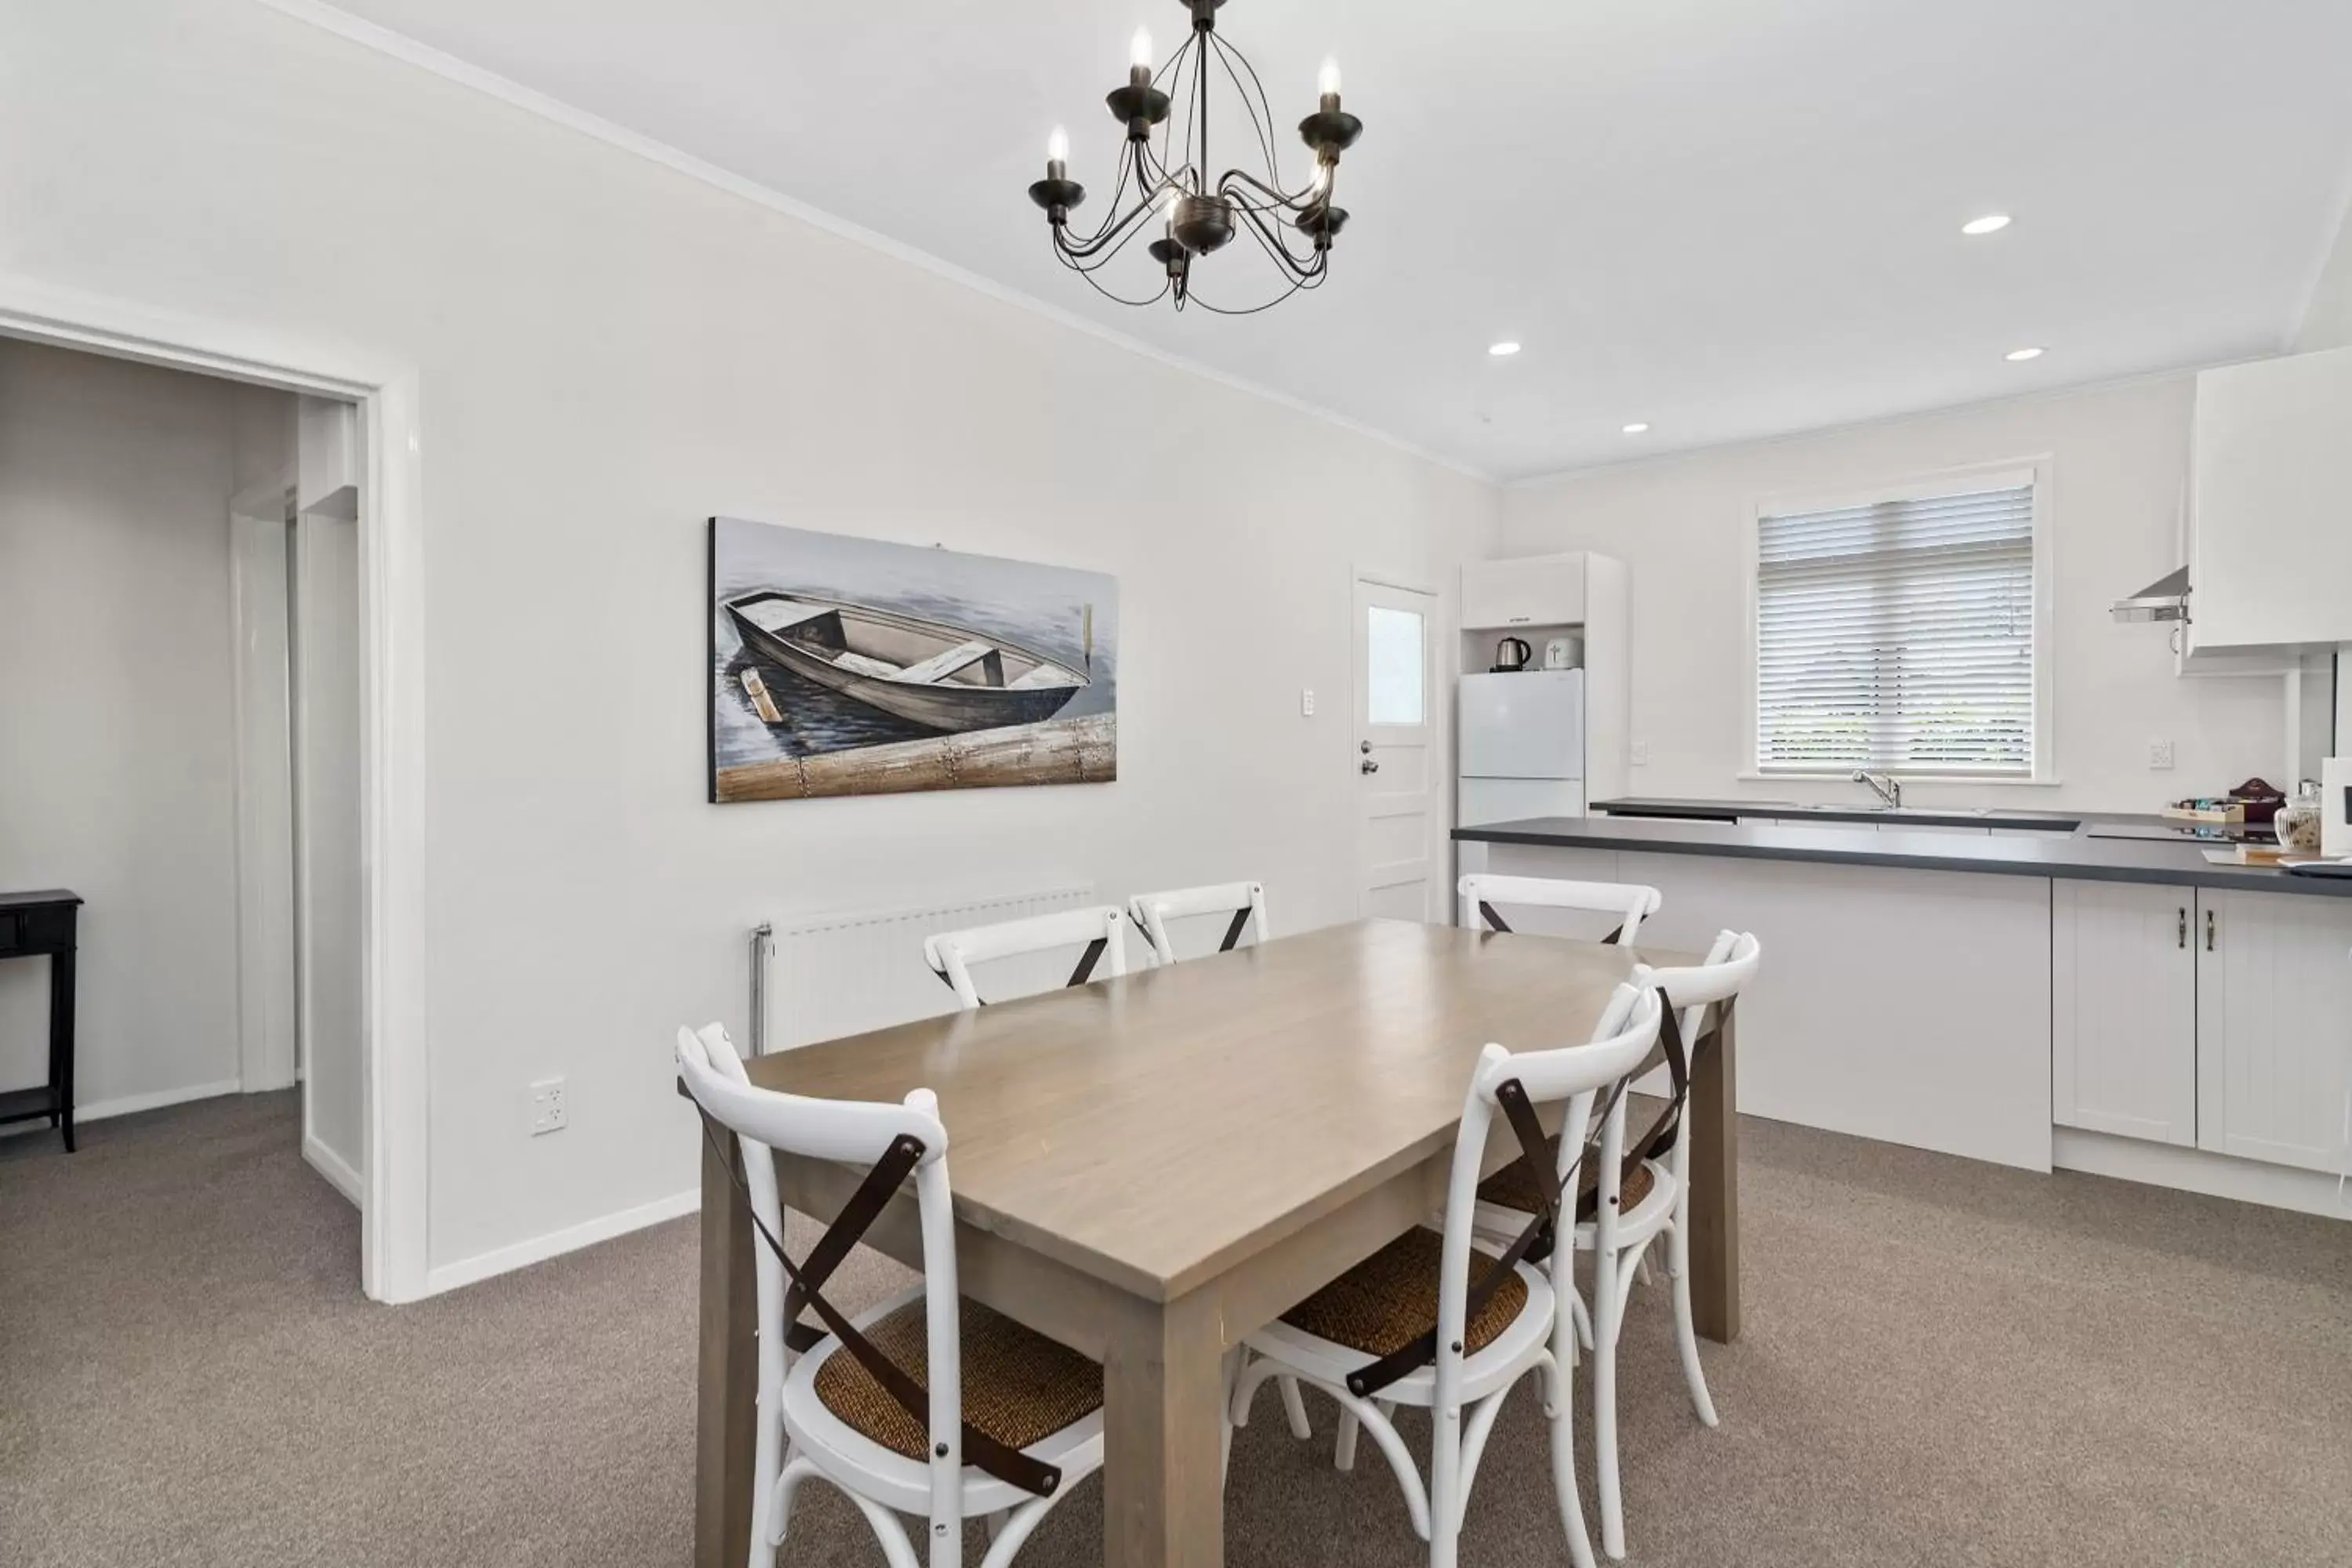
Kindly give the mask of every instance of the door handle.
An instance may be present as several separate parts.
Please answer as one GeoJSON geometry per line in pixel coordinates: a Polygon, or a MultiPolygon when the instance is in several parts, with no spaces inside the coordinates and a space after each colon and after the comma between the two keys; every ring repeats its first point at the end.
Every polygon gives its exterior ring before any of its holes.
{"type": "Polygon", "coordinates": [[[1376,773],[1380,769],[1380,765],[1377,761],[1367,758],[1360,762],[1360,772],[1367,775],[1376,773]]]}
{"type": "Polygon", "coordinates": [[[2188,931],[2188,914],[2186,906],[2181,906],[2178,910],[2177,944],[2180,950],[2186,950],[2188,931]]]}
{"type": "Polygon", "coordinates": [[[2215,952],[2215,911],[2209,908],[2205,912],[2205,950],[2209,952],[2215,952]]]}

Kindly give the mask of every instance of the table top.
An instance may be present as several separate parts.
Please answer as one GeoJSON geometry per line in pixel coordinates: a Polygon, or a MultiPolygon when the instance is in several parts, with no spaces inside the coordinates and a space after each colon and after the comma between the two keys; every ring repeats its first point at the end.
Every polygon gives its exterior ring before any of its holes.
{"type": "Polygon", "coordinates": [[[1638,955],[1659,964],[1696,962],[1691,955],[1374,919],[1205,958],[769,1056],[749,1065],[761,1086],[825,1098],[896,1101],[919,1086],[935,1090],[950,1139],[948,1161],[959,1218],[1153,1300],[1175,1299],[1451,1143],[1478,1052],[1490,1040],[1518,1051],[1584,1042],[1638,955]]]}
{"type": "Polygon", "coordinates": [[[0,909],[10,909],[60,905],[79,905],[85,901],[77,894],[62,889],[16,892],[0,891],[0,909]]]}

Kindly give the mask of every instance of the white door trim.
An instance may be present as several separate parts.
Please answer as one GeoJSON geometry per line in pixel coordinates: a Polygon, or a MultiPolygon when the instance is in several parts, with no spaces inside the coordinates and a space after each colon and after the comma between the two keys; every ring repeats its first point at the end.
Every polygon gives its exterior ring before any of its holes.
{"type": "Polygon", "coordinates": [[[291,467],[233,496],[229,507],[231,560],[232,711],[236,758],[236,826],[240,1089],[246,1093],[285,1089],[297,1081],[299,1024],[289,1006],[280,1018],[280,1005],[295,997],[295,943],[299,939],[294,889],[292,758],[268,743],[290,737],[290,684],[282,701],[256,711],[252,701],[257,681],[285,669],[289,645],[286,520],[295,474],[291,467]],[[276,594],[261,604],[249,597],[249,580],[257,569],[274,569],[276,594]],[[278,542],[274,561],[260,558],[255,530],[266,531],[278,542]]]}
{"type": "Polygon", "coordinates": [[[247,323],[191,317],[0,272],[0,335],[355,402],[366,424],[367,470],[360,520],[362,584],[362,979],[367,1136],[362,1229],[362,1282],[370,1298],[410,1301],[426,1294],[428,1104],[424,965],[425,689],[422,463],[418,374],[400,357],[334,342],[322,342],[247,323]]]}

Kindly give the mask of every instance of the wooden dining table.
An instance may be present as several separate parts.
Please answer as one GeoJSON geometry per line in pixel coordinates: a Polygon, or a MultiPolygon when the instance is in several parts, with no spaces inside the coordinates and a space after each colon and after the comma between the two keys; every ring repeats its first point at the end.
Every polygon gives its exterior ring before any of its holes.
{"type": "MultiPolygon", "coordinates": [[[[1517,1051],[1584,1042],[1637,958],[1662,964],[1695,962],[1690,954],[1369,919],[1197,960],[764,1057],[749,1064],[755,1084],[807,1096],[894,1102],[919,1086],[935,1090],[946,1129],[962,1293],[1101,1362],[1104,1381],[1106,1568],[1215,1568],[1223,1562],[1223,1361],[1232,1346],[1397,1237],[1437,1215],[1474,1060],[1489,1040],[1517,1051]]],[[[756,1385],[754,1237],[740,1191],[706,1140],[702,1180],[696,1560],[700,1568],[741,1568],[748,1549],[756,1385]]],[[[1734,1039],[1727,1016],[1717,1047],[1702,1055],[1693,1084],[1692,1294],[1700,1333],[1727,1342],[1739,1331],[1734,1039]]],[[[775,1159],[785,1205],[829,1222],[864,1173],[802,1156],[775,1159]]],[[[868,1244],[919,1268],[919,1238],[911,1187],[866,1234],[868,1244]]],[[[1486,1157],[1496,1168],[1517,1153],[1499,1135],[1486,1157]]]]}

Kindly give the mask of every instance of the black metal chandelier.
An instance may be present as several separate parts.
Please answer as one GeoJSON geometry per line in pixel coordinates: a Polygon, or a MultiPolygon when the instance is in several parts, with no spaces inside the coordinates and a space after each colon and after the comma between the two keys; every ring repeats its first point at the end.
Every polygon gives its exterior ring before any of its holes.
{"type": "Polygon", "coordinates": [[[1169,61],[1154,69],[1148,32],[1138,29],[1129,82],[1107,96],[1108,110],[1125,129],[1126,140],[1104,224],[1089,236],[1071,232],[1069,214],[1085,200],[1085,188],[1067,175],[1067,136],[1058,126],[1049,139],[1045,178],[1029,186],[1029,195],[1045,212],[1055,258],[1118,303],[1146,307],[1170,298],[1180,310],[1190,301],[1222,314],[1249,314],[1324,283],[1332,245],[1349,216],[1332,201],[1339,160],[1362,132],[1360,119],[1341,110],[1338,66],[1326,60],[1318,84],[1320,106],[1297,127],[1315,161],[1307,184],[1294,191],[1284,186],[1276,157],[1275,123],[1261,82],[1247,60],[1217,35],[1214,17],[1225,0],[1181,0],[1191,17],[1191,35],[1169,61]],[[1253,239],[1276,266],[1278,292],[1254,304],[1220,306],[1193,293],[1194,262],[1223,247],[1239,234],[1253,239]],[[1212,86],[1221,77],[1237,99],[1264,162],[1263,176],[1237,167],[1211,178],[1210,145],[1212,86]],[[1156,232],[1146,247],[1162,277],[1158,291],[1140,298],[1116,293],[1095,276],[1139,236],[1156,232]]]}

